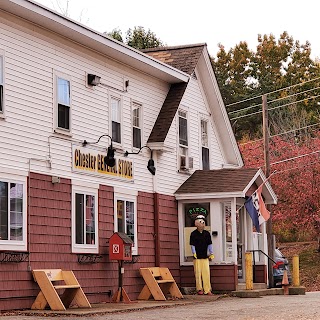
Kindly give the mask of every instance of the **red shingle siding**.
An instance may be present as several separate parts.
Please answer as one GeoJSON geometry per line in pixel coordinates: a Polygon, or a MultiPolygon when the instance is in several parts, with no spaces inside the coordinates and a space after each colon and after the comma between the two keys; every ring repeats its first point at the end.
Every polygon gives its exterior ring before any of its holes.
{"type": "Polygon", "coordinates": [[[169,268],[177,283],[181,282],[180,281],[179,250],[179,238],[178,221],[178,217],[177,202],[173,196],[163,195],[159,195],[159,227],[160,249],[160,266],[164,266],[169,268]]]}
{"type": "MultiPolygon", "coordinates": [[[[237,275],[236,270],[237,266],[233,265],[214,265],[210,267],[211,283],[213,291],[231,291],[236,290],[237,279],[236,276],[237,275]]],[[[181,269],[181,287],[195,287],[195,280],[194,275],[193,266],[182,266],[181,269]]]]}
{"type": "MultiPolygon", "coordinates": [[[[109,260],[109,246],[108,242],[114,231],[114,196],[113,187],[100,185],[98,194],[99,242],[99,253],[103,257],[99,263],[87,264],[79,264],[78,255],[72,253],[71,234],[71,221],[72,190],[71,179],[61,179],[59,184],[52,184],[50,176],[40,174],[30,173],[30,196],[28,200],[28,224],[30,232],[30,265],[31,269],[44,268],[59,268],[69,270],[73,270],[90,302],[95,303],[109,301],[108,291],[116,292],[118,285],[118,277],[119,267],[118,262],[109,260]]],[[[155,208],[158,208],[159,226],[158,238],[159,242],[159,266],[168,267],[179,286],[195,286],[192,266],[188,267],[180,267],[179,260],[179,239],[177,201],[172,196],[142,192],[138,192],[137,203],[138,252],[139,256],[136,263],[124,263],[125,272],[123,279],[123,285],[131,300],[135,300],[143,287],[144,283],[138,268],[156,266],[156,239],[155,208]]],[[[38,285],[34,282],[27,262],[5,264],[0,262],[0,310],[30,308],[39,290],[38,285]]],[[[220,266],[216,265],[211,267],[211,277],[214,290],[235,290],[236,284],[236,265],[220,266]]]]}

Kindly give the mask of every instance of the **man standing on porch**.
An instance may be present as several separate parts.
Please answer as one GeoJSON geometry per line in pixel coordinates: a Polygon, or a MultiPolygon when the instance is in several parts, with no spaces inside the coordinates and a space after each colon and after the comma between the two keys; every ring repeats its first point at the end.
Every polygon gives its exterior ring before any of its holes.
{"type": "Polygon", "coordinates": [[[211,237],[210,233],[205,229],[205,217],[202,215],[198,215],[195,219],[195,223],[196,229],[190,235],[190,241],[191,249],[194,259],[194,269],[196,284],[196,290],[199,295],[212,295],[211,289],[209,260],[214,259],[213,248],[211,237]]]}

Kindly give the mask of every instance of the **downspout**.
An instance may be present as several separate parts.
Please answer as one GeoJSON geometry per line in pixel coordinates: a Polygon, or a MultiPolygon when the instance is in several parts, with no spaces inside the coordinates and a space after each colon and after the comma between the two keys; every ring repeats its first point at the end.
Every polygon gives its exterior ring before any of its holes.
{"type": "MultiPolygon", "coordinates": [[[[157,192],[157,183],[156,176],[157,175],[153,176],[153,191],[154,211],[154,236],[155,256],[155,266],[159,267],[160,265],[160,236],[159,219],[160,215],[159,210],[159,195],[157,192]]],[[[157,154],[158,153],[154,152],[154,158],[156,164],[157,162],[157,154]]]]}
{"type": "Polygon", "coordinates": [[[155,232],[154,236],[155,244],[155,265],[156,267],[160,267],[160,240],[159,233],[160,235],[159,224],[159,194],[156,192],[154,192],[154,220],[155,218],[154,224],[155,232]]]}

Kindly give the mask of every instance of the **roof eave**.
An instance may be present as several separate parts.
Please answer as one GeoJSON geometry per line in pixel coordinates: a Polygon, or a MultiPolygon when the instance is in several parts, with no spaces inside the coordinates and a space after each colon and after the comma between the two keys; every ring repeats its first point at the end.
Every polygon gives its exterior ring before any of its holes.
{"type": "Polygon", "coordinates": [[[52,31],[60,35],[107,56],[142,72],[147,73],[155,77],[170,83],[187,82],[189,78],[187,74],[170,66],[148,56],[140,51],[126,45],[89,28],[79,23],[30,0],[0,0],[0,9],[26,20],[41,27],[52,31]]]}

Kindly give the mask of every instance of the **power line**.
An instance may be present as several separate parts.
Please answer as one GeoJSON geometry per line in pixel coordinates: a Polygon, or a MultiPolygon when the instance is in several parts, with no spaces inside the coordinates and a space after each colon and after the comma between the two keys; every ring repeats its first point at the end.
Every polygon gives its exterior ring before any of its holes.
{"type": "MultiPolygon", "coordinates": [[[[270,95],[269,94],[278,92],[283,90],[287,90],[294,87],[301,86],[309,82],[315,81],[320,79],[320,77],[300,83],[281,89],[273,91],[266,93],[266,95],[270,95]]],[[[290,97],[293,97],[297,95],[312,91],[318,89],[320,89],[320,87],[315,87],[317,88],[310,89],[293,94],[289,96],[276,99],[268,101],[268,104],[271,103],[282,100],[287,99],[290,97]]],[[[228,112],[229,115],[235,113],[255,108],[261,106],[261,104],[256,104],[256,105],[240,109],[228,112]]],[[[263,96],[261,95],[257,96],[255,96],[255,97],[243,100],[226,105],[226,107],[229,107],[236,104],[252,100],[253,99],[261,98],[263,96]]],[[[229,120],[236,119],[238,118],[233,118],[229,120]]],[[[253,114],[249,114],[248,116],[251,115],[253,114]]]]}
{"type": "Polygon", "coordinates": [[[299,86],[301,86],[307,83],[318,80],[320,79],[320,77],[317,77],[317,78],[305,81],[301,83],[289,86],[282,89],[279,89],[265,94],[267,95],[278,92],[284,90],[299,86]]]}
{"type": "MultiPolygon", "coordinates": [[[[309,92],[314,91],[312,90],[320,89],[320,86],[315,88],[307,90],[294,94],[284,97],[268,101],[268,104],[283,100],[299,95],[309,92]]],[[[247,110],[252,109],[256,107],[261,107],[261,104],[256,104],[258,105],[251,106],[233,111],[230,111],[228,114],[230,115],[236,113],[242,112],[247,110]]],[[[289,103],[289,104],[278,106],[267,110],[272,110],[275,108],[280,108],[280,107],[295,103],[296,103],[310,99],[319,97],[320,95],[316,95],[318,96],[313,96],[309,98],[307,98],[289,103]]],[[[256,113],[252,113],[248,115],[239,116],[239,117],[243,118],[241,117],[249,116],[254,114],[256,113]]],[[[233,118],[232,118],[229,120],[238,119],[238,117],[237,117],[233,118]]]]}
{"type": "Polygon", "coordinates": [[[310,155],[315,154],[320,152],[320,150],[315,151],[310,153],[305,154],[290,158],[286,159],[271,163],[270,165],[280,164],[281,163],[293,160],[304,157],[310,155]]]}
{"type": "Polygon", "coordinates": [[[315,164],[319,163],[320,162],[317,161],[313,162],[299,166],[294,167],[286,169],[280,171],[276,170],[275,173],[276,174],[285,172],[296,169],[307,167],[312,165],[315,164]]]}
{"type": "Polygon", "coordinates": [[[268,109],[268,111],[270,111],[280,108],[294,104],[304,101],[320,97],[320,93],[319,95],[308,97],[310,98],[306,98],[299,100],[286,104],[279,106],[268,109]]]}
{"type": "MultiPolygon", "coordinates": [[[[286,90],[299,86],[301,86],[307,83],[318,80],[320,79],[320,77],[317,77],[317,78],[305,81],[301,83],[293,85],[280,89],[266,93],[266,95],[270,95],[270,94],[285,90],[286,90]]],[[[255,97],[245,99],[237,102],[226,105],[226,107],[232,106],[238,104],[255,99],[260,98],[264,95],[259,95],[257,96],[253,96],[255,97]]],[[[241,109],[237,110],[239,111],[243,110],[241,109]]],[[[233,112],[235,112],[234,110],[233,112]]]]}
{"type": "Polygon", "coordinates": [[[269,101],[268,102],[268,103],[272,103],[283,100],[299,95],[309,92],[313,91],[317,89],[320,89],[320,85],[319,87],[314,88],[300,92],[284,97],[283,97],[269,101]]]}
{"type": "Polygon", "coordinates": [[[262,113],[262,110],[255,112],[249,114],[236,117],[229,119],[231,120],[229,121],[234,120],[246,117],[257,114],[262,113]]]}
{"type": "MultiPolygon", "coordinates": [[[[320,122],[318,122],[318,123],[310,125],[309,125],[299,128],[291,130],[281,133],[273,135],[270,136],[270,138],[276,137],[279,136],[286,134],[291,133],[302,130],[307,129],[307,128],[315,126],[320,125],[320,122]]],[[[257,139],[257,140],[250,141],[243,143],[239,143],[239,146],[244,145],[251,143],[253,143],[263,140],[262,137],[261,139],[257,139]]],[[[302,134],[306,134],[308,133],[304,133],[302,134]]]]}

